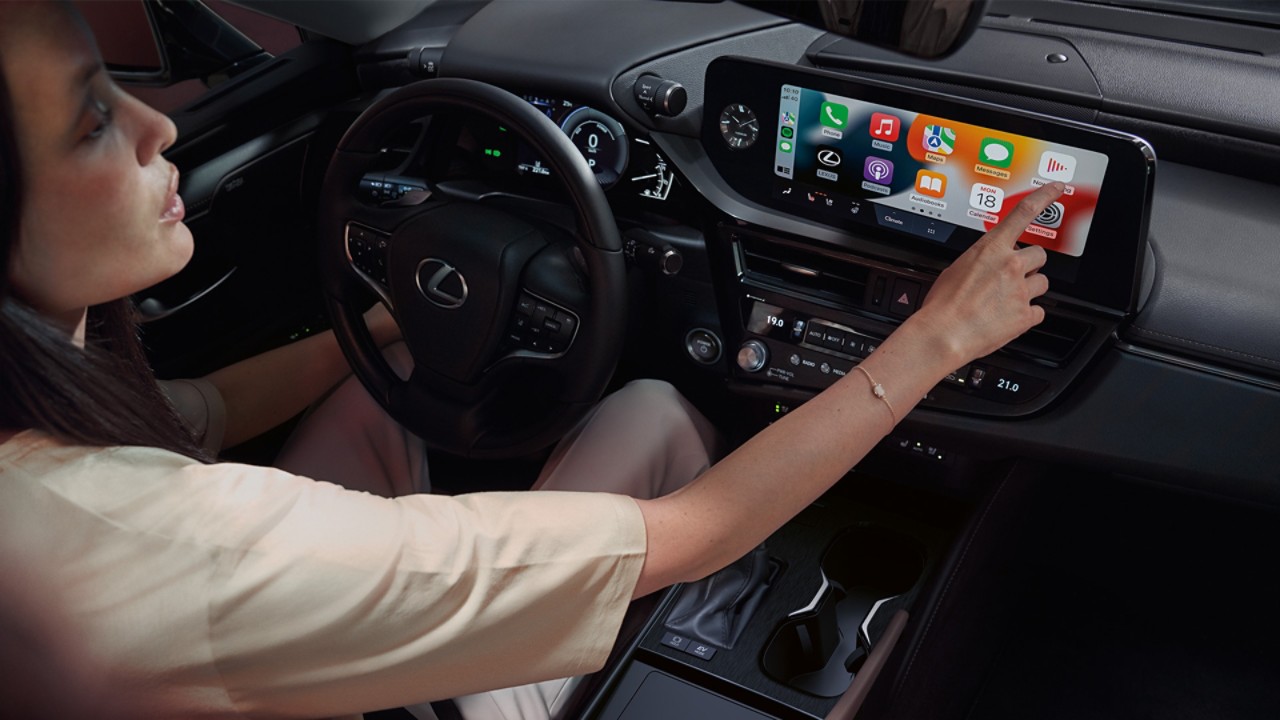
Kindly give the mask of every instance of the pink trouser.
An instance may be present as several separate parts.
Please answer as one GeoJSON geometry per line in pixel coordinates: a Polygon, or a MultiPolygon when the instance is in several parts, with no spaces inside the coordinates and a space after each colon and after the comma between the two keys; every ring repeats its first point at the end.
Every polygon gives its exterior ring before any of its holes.
{"type": "MultiPolygon", "coordinates": [[[[636,380],[601,400],[557,445],[534,485],[535,489],[611,492],[644,499],[665,495],[687,484],[716,460],[719,441],[714,427],[670,384],[653,380],[636,380]]],[[[276,461],[280,469],[385,496],[431,491],[425,443],[392,420],[353,377],[344,382],[305,418],[276,461]]],[[[570,678],[470,695],[454,700],[467,720],[519,720],[552,718],[572,693],[576,679],[570,678]]],[[[389,360],[402,367],[409,361],[401,344],[388,349],[389,360]]],[[[428,706],[408,708],[420,719],[435,718],[428,706]]]]}

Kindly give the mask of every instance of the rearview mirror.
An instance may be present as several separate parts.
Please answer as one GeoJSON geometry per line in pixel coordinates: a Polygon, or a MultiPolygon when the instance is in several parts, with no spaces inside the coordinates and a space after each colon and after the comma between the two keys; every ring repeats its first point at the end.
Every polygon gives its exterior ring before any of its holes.
{"type": "Polygon", "coordinates": [[[743,4],[857,40],[918,57],[937,58],[953,53],[972,35],[986,9],[987,0],[736,0],[743,4]]]}

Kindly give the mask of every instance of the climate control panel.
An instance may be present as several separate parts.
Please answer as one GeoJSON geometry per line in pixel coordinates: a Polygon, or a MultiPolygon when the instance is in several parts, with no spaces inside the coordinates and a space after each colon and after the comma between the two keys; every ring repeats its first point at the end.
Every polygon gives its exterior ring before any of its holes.
{"type": "MultiPolygon", "coordinates": [[[[863,327],[855,317],[832,311],[823,316],[809,311],[785,306],[786,298],[770,298],[749,294],[740,299],[745,333],[736,357],[736,374],[742,378],[751,378],[762,382],[816,390],[824,389],[849,373],[858,363],[876,350],[887,334],[863,327]]],[[[923,401],[924,406],[953,407],[969,405],[976,400],[982,405],[1016,406],[1033,401],[1050,386],[1045,378],[1008,367],[996,358],[986,358],[957,369],[946,377],[923,401]]]]}

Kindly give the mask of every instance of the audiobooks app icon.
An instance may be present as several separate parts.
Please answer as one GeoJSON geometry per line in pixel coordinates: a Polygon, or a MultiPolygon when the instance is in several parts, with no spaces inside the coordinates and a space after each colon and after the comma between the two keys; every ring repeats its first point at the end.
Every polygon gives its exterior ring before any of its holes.
{"type": "Polygon", "coordinates": [[[915,189],[918,193],[932,197],[941,198],[945,195],[947,184],[947,180],[946,176],[926,170],[920,170],[917,174],[915,185],[915,189]]]}
{"type": "Polygon", "coordinates": [[[1050,151],[1045,151],[1042,155],[1038,169],[1039,175],[1051,181],[1069,182],[1073,179],[1077,161],[1075,157],[1067,154],[1050,151]]]}

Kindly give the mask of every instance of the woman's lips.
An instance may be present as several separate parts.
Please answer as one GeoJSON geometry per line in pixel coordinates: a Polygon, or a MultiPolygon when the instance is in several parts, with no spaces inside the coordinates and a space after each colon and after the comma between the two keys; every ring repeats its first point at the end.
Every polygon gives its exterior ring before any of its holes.
{"type": "Polygon", "coordinates": [[[181,196],[177,193],[179,174],[175,167],[172,172],[165,204],[161,217],[161,222],[180,222],[185,216],[185,207],[181,196]]]}

